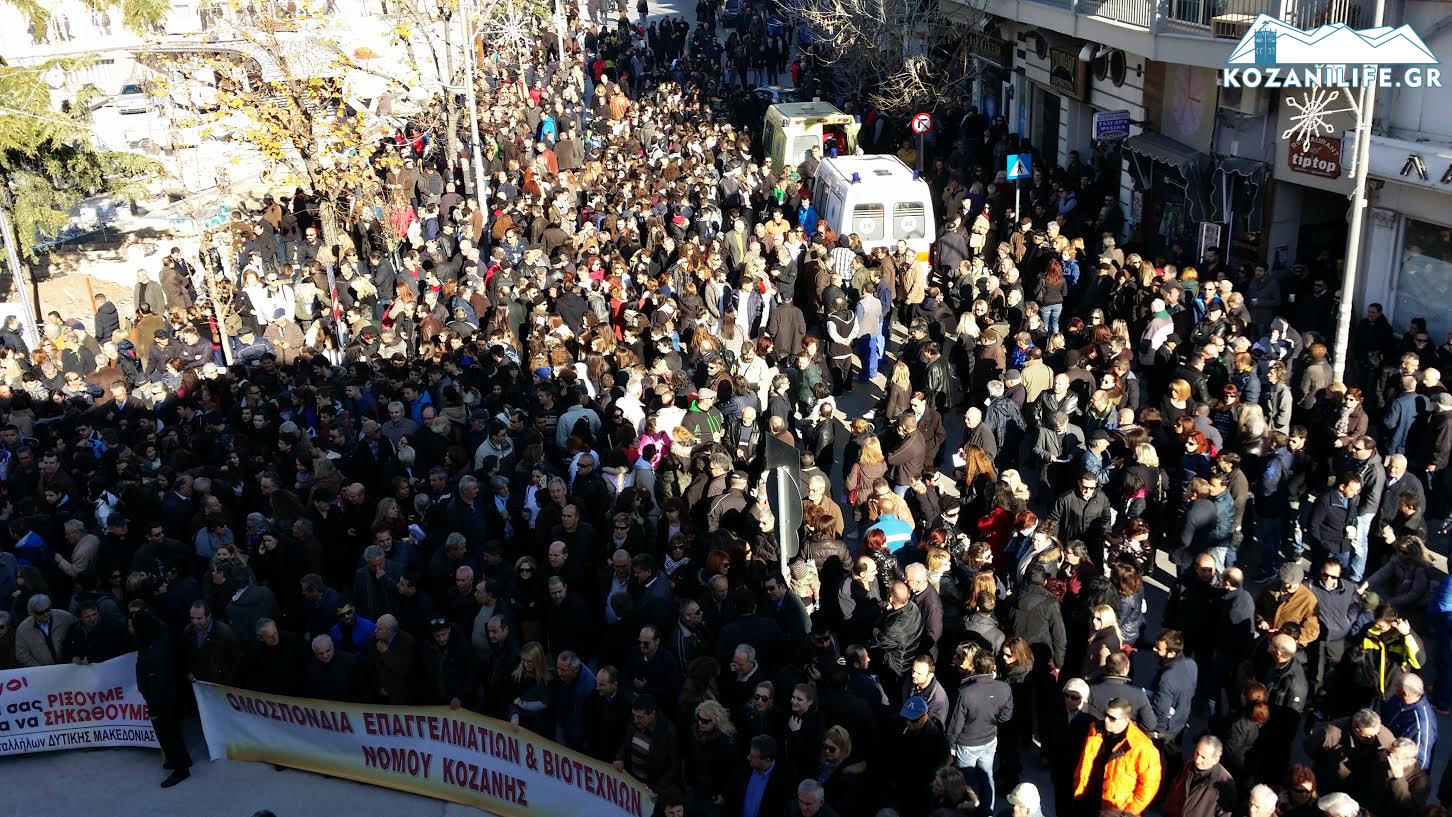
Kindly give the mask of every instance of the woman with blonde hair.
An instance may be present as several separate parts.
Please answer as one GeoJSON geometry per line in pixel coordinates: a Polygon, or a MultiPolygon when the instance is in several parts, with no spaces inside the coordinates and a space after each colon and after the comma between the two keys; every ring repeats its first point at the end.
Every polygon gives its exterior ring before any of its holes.
{"type": "Polygon", "coordinates": [[[896,422],[896,418],[909,409],[912,391],[911,372],[907,364],[899,359],[894,365],[888,382],[884,399],[884,407],[882,418],[886,424],[890,425],[896,422]]]}
{"type": "Polygon", "coordinates": [[[830,727],[824,733],[819,771],[811,777],[821,783],[830,802],[838,804],[839,813],[852,813],[853,803],[864,807],[871,797],[867,775],[868,762],[855,754],[851,735],[844,726],[838,724],[830,727]]]}
{"type": "Polygon", "coordinates": [[[1190,416],[1194,413],[1191,387],[1187,380],[1176,378],[1170,381],[1167,395],[1161,405],[1162,415],[1166,423],[1172,423],[1181,417],[1190,416]]]}
{"type": "Polygon", "coordinates": [[[541,644],[531,641],[521,649],[519,661],[510,676],[513,697],[510,708],[510,721],[541,735],[553,735],[553,717],[549,705],[550,667],[541,644]]]}
{"type": "Polygon", "coordinates": [[[1091,608],[1090,633],[1079,676],[1092,684],[1104,677],[1104,668],[1110,654],[1123,650],[1123,637],[1118,625],[1117,614],[1114,607],[1107,604],[1101,604],[1091,608]]]}
{"type": "Polygon", "coordinates": [[[737,762],[735,742],[737,730],[725,708],[716,700],[705,700],[694,706],[692,723],[689,728],[690,737],[684,752],[684,782],[693,793],[707,803],[723,803],[732,782],[732,772],[737,762]]]}
{"type": "Polygon", "coordinates": [[[872,497],[872,487],[876,480],[885,478],[888,470],[879,438],[870,435],[862,442],[857,461],[852,467],[844,481],[849,503],[853,507],[855,517],[859,522],[866,517],[868,500],[872,497]]]}

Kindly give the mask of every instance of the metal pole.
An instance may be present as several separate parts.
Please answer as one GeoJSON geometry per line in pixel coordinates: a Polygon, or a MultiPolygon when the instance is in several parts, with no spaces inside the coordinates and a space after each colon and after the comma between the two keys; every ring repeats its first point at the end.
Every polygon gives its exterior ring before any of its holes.
{"type": "Polygon", "coordinates": [[[39,345],[40,335],[37,324],[37,309],[32,300],[31,284],[23,266],[20,262],[16,250],[16,239],[5,207],[0,206],[0,237],[4,241],[7,259],[14,285],[22,307],[21,318],[27,345],[33,350],[39,345]]]}
{"type": "MultiPolygon", "coordinates": [[[[480,127],[475,87],[477,73],[477,48],[474,30],[469,21],[471,15],[467,11],[460,14],[467,35],[467,46],[468,56],[466,63],[468,70],[465,80],[466,102],[468,106],[472,137],[472,159],[475,177],[475,195],[484,212],[488,213],[488,193],[482,158],[480,127]]],[[[469,11],[473,11],[473,6],[471,2],[465,6],[469,11]]]]}
{"type": "Polygon", "coordinates": [[[1014,182],[1015,191],[1013,223],[1015,230],[1017,225],[1021,222],[1020,203],[1020,181],[1016,178],[1014,182]]]}
{"type": "MultiPolygon", "coordinates": [[[[217,284],[217,274],[214,272],[207,276],[213,313],[216,323],[218,343],[223,353],[224,361],[227,366],[232,366],[235,362],[229,336],[226,329],[225,313],[217,284]]],[[[232,297],[236,297],[235,291],[232,297]]],[[[205,253],[205,246],[202,251],[205,253]]]]}
{"type": "MultiPolygon", "coordinates": [[[[1336,334],[1333,349],[1333,381],[1343,383],[1347,362],[1354,295],[1361,250],[1361,239],[1367,202],[1366,193],[1372,124],[1377,89],[1375,82],[1368,82],[1362,90],[1362,99],[1357,111],[1356,138],[1354,153],[1355,170],[1344,264],[1337,315],[1336,334]]],[[[1376,0],[1373,27],[1380,27],[1383,23],[1386,0],[1376,0]]]]}
{"type": "Polygon", "coordinates": [[[564,34],[567,23],[565,14],[560,0],[554,0],[554,24],[557,40],[560,61],[562,71],[566,65],[565,39],[564,34]]]}

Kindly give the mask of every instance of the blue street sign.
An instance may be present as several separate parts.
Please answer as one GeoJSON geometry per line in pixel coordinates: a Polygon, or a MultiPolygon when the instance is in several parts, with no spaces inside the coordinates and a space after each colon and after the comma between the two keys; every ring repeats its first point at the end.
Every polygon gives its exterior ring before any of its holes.
{"type": "Polygon", "coordinates": [[[1097,141],[1116,141],[1126,139],[1130,134],[1131,115],[1128,110],[1094,112],[1093,116],[1093,138],[1097,141]]]}
{"type": "Polygon", "coordinates": [[[1011,154],[1006,157],[1007,181],[1014,181],[1031,178],[1032,173],[1031,154],[1027,153],[1011,154]]]}

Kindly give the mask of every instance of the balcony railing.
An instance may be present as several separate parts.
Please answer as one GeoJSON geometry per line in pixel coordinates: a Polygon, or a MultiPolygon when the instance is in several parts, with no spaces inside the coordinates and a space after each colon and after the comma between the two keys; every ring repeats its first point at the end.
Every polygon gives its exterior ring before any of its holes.
{"type": "Polygon", "coordinates": [[[1371,0],[1033,0],[1042,5],[1073,10],[1077,14],[1104,18],[1139,27],[1207,35],[1215,38],[1236,39],[1242,37],[1259,14],[1267,14],[1302,29],[1307,29],[1338,22],[1362,29],[1371,25],[1371,0]]]}
{"type": "Polygon", "coordinates": [[[1155,17],[1154,5],[1156,0],[1079,0],[1077,8],[1080,14],[1102,17],[1131,25],[1149,28],[1155,17]]]}
{"type": "Polygon", "coordinates": [[[1370,16],[1364,0],[1163,0],[1166,26],[1171,29],[1207,33],[1216,38],[1240,39],[1260,14],[1269,14],[1299,28],[1310,29],[1323,25],[1339,22],[1355,27],[1364,27],[1370,24],[1370,16]]]}

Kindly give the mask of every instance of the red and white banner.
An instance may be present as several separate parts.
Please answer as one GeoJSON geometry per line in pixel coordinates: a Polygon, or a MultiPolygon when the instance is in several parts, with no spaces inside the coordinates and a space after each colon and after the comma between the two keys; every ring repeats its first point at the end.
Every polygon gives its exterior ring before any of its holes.
{"type": "Polygon", "coordinates": [[[130,653],[100,664],[66,664],[0,671],[0,756],[73,749],[130,746],[159,748],[147,707],[137,688],[135,672],[136,653],[130,653]]]}

